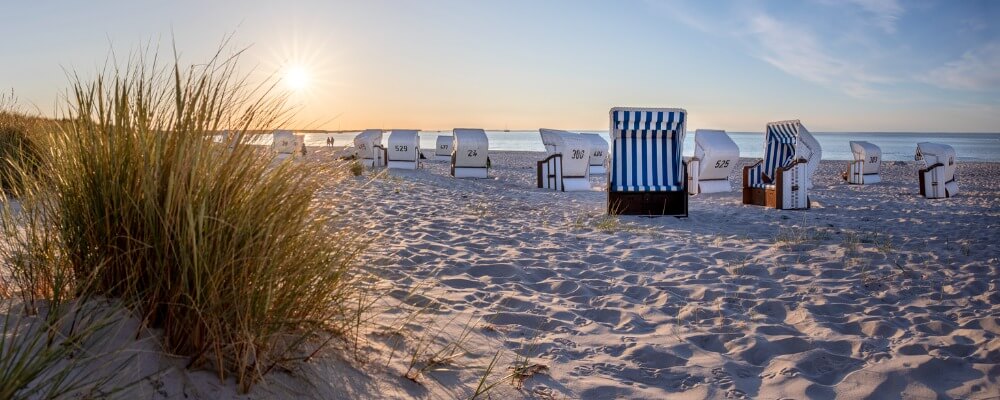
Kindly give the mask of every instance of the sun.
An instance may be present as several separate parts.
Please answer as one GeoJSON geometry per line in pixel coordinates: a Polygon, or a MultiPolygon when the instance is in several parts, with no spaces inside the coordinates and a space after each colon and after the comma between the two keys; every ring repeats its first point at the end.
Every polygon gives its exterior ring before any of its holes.
{"type": "Polygon", "coordinates": [[[284,77],[285,84],[293,91],[302,91],[308,88],[310,83],[310,77],[308,71],[303,66],[291,66],[286,69],[284,77]]]}

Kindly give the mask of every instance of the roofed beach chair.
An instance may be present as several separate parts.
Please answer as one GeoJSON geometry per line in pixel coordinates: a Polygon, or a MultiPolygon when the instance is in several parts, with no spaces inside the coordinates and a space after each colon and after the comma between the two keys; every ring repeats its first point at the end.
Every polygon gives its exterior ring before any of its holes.
{"type": "Polygon", "coordinates": [[[808,195],[808,189],[812,187],[811,177],[821,158],[821,147],[799,120],[769,122],[766,127],[764,159],[751,166],[743,167],[743,204],[757,205],[782,209],[806,209],[810,207],[808,195]]]}
{"type": "Polygon", "coordinates": [[[382,139],[383,131],[379,129],[369,129],[361,132],[353,140],[357,157],[361,160],[363,167],[381,167],[386,165],[386,149],[381,145],[382,139]]]}
{"type": "Polygon", "coordinates": [[[484,129],[459,129],[457,128],[453,130],[453,139],[451,159],[451,175],[457,178],[488,178],[489,157],[489,142],[484,129]]]}
{"type": "Polygon", "coordinates": [[[617,107],[610,110],[610,129],[612,144],[608,193],[608,213],[613,214],[636,215],[663,215],[688,216],[688,203],[686,165],[682,158],[682,150],[686,129],[686,111],[678,108],[631,108],[617,107]]]}
{"type": "Polygon", "coordinates": [[[854,159],[849,165],[848,171],[844,175],[845,180],[850,184],[855,184],[862,185],[880,183],[881,150],[878,146],[866,141],[849,141],[854,159]]]}
{"type": "Polygon", "coordinates": [[[547,158],[537,162],[537,187],[561,191],[584,191],[591,190],[589,175],[589,154],[591,147],[591,142],[580,134],[564,131],[548,129],[540,129],[539,131],[546,148],[547,158]]]}
{"type": "Polygon", "coordinates": [[[588,139],[591,145],[589,161],[589,171],[590,175],[603,175],[607,173],[606,165],[607,161],[609,146],[608,142],[602,138],[599,134],[589,133],[581,133],[581,135],[588,139]]]}
{"type": "Polygon", "coordinates": [[[419,150],[419,130],[391,130],[388,140],[387,153],[387,166],[390,168],[415,170],[419,167],[419,161],[420,157],[419,150]]]}
{"type": "Polygon", "coordinates": [[[919,172],[920,194],[930,199],[952,197],[958,193],[958,187],[956,179],[956,151],[950,146],[945,144],[922,142],[917,145],[915,160],[922,162],[922,167],[919,172]]]}
{"type": "Polygon", "coordinates": [[[451,159],[452,149],[453,136],[445,135],[439,135],[436,140],[435,153],[435,159],[439,161],[446,161],[451,159]]]}
{"type": "Polygon", "coordinates": [[[302,154],[302,149],[304,145],[304,136],[295,134],[291,131],[283,130],[273,131],[272,140],[272,151],[275,153],[278,160],[282,160],[296,157],[302,154]]]}
{"type": "Polygon", "coordinates": [[[722,130],[697,129],[695,133],[695,148],[693,157],[688,163],[688,189],[690,194],[728,192],[732,190],[729,180],[729,176],[739,162],[740,150],[734,141],[722,130]]]}

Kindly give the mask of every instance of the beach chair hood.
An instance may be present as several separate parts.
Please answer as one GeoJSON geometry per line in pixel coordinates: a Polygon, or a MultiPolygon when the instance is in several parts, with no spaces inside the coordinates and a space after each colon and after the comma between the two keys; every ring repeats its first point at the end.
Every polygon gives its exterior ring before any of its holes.
{"type": "Polygon", "coordinates": [[[603,167],[606,159],[609,148],[608,142],[598,134],[590,133],[582,133],[581,135],[587,139],[591,143],[589,165],[592,166],[598,166],[603,167]]]}
{"type": "Polygon", "coordinates": [[[880,172],[881,156],[881,151],[878,146],[866,141],[852,141],[849,142],[853,156],[855,161],[863,161],[862,174],[877,174],[880,172]]]}
{"type": "Polygon", "coordinates": [[[806,159],[807,171],[805,179],[806,188],[812,188],[812,177],[819,165],[822,155],[822,150],[819,143],[798,120],[790,120],[767,123],[765,138],[765,156],[763,164],[763,174],[773,179],[774,175],[778,168],[788,166],[794,161],[800,159],[806,159]]]}
{"type": "Polygon", "coordinates": [[[282,154],[293,154],[301,150],[301,144],[296,135],[291,131],[285,130],[273,131],[272,149],[275,153],[282,154]]]}
{"type": "Polygon", "coordinates": [[[387,156],[387,160],[389,168],[416,169],[419,164],[419,130],[407,130],[395,129],[390,132],[388,141],[387,156]]]}
{"type": "Polygon", "coordinates": [[[358,157],[365,159],[373,159],[374,146],[381,144],[383,132],[377,129],[369,129],[363,131],[356,136],[353,141],[358,157]]]}
{"type": "Polygon", "coordinates": [[[489,149],[489,143],[487,135],[483,129],[468,129],[458,128],[453,130],[453,142],[452,147],[455,152],[455,159],[454,163],[455,167],[470,168],[486,168],[489,149]]]}
{"type": "Polygon", "coordinates": [[[727,179],[738,161],[740,152],[735,142],[722,130],[698,129],[695,133],[695,146],[694,157],[701,161],[699,165],[699,179],[704,180],[727,179]],[[717,161],[727,161],[724,165],[717,161]]]}
{"type": "Polygon", "coordinates": [[[436,138],[435,155],[437,157],[450,157],[452,149],[453,136],[445,135],[440,135],[436,138]]]}
{"type": "Polygon", "coordinates": [[[680,109],[613,108],[611,112],[612,168],[609,186],[612,191],[625,192],[664,192],[681,190],[683,186],[682,146],[686,132],[686,110],[680,109]]]}
{"type": "Polygon", "coordinates": [[[922,162],[926,168],[938,163],[943,164],[945,168],[943,178],[945,182],[950,181],[954,179],[957,167],[956,162],[956,152],[952,146],[944,144],[928,142],[922,142],[917,144],[915,159],[922,162]]]}
{"type": "Polygon", "coordinates": [[[560,130],[541,128],[539,131],[544,143],[548,142],[546,145],[547,155],[562,154],[562,175],[566,177],[587,177],[589,174],[589,170],[591,142],[581,134],[560,130]]]}

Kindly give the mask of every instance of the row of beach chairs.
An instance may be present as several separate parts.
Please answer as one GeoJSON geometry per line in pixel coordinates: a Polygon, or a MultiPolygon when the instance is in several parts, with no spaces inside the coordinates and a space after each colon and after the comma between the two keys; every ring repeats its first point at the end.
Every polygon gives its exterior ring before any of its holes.
{"type": "MultiPolygon", "coordinates": [[[[615,107],[610,112],[611,145],[597,134],[580,133],[542,128],[539,132],[546,151],[545,158],[537,162],[537,187],[560,191],[592,190],[590,176],[607,175],[608,213],[628,215],[688,215],[688,195],[731,191],[729,177],[739,163],[739,147],[723,130],[696,130],[694,156],[687,162],[681,156],[686,129],[687,111],[677,108],[637,108],[615,107]]],[[[742,199],[744,204],[786,209],[806,209],[810,208],[809,191],[813,187],[812,178],[822,157],[822,147],[798,119],[766,123],[763,158],[742,170],[742,199]]],[[[415,169],[420,167],[419,130],[391,130],[386,146],[381,146],[383,130],[364,130],[354,140],[356,154],[364,166],[415,169]]],[[[488,139],[483,129],[454,129],[452,136],[438,136],[433,158],[451,163],[451,175],[458,178],[487,178],[490,164],[488,139]]],[[[955,151],[950,145],[924,142],[917,145],[915,159],[924,163],[919,173],[920,194],[928,198],[946,198],[957,194],[955,151]]],[[[842,176],[847,183],[863,185],[880,183],[881,151],[876,144],[853,140],[850,144],[854,158],[842,176]]],[[[275,132],[275,148],[285,151],[301,145],[301,137],[289,137],[290,132],[275,132]]]]}
{"type": "MultiPolygon", "coordinates": [[[[382,167],[416,170],[420,165],[421,155],[419,145],[419,130],[392,130],[389,135],[387,146],[382,146],[383,131],[379,129],[364,130],[354,138],[355,153],[362,165],[369,168],[382,167]]],[[[453,130],[453,136],[441,136],[437,138],[434,158],[440,160],[451,160],[451,175],[458,178],[487,178],[490,164],[489,155],[489,143],[485,131],[481,129],[472,129],[458,128],[453,130]]]]}

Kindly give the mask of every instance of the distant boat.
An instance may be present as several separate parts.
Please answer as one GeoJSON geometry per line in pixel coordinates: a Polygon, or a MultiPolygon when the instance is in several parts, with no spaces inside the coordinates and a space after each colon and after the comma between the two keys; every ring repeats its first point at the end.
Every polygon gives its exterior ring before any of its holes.
{"type": "Polygon", "coordinates": [[[505,123],[505,130],[504,128],[503,132],[510,132],[510,131],[505,123]]]}

